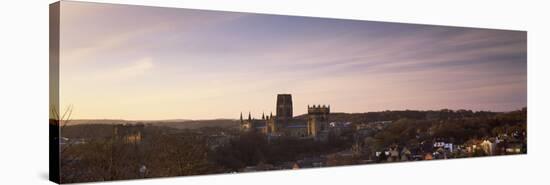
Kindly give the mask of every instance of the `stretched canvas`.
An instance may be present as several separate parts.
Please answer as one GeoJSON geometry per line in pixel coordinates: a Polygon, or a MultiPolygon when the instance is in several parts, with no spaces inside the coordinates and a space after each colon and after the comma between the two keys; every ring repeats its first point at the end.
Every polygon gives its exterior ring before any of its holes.
{"type": "Polygon", "coordinates": [[[50,5],[50,104],[49,112],[50,180],[59,183],[69,183],[263,171],[314,168],[349,165],[363,165],[412,161],[439,160],[521,154],[527,154],[527,31],[425,25],[235,12],[63,1],[50,5]]]}

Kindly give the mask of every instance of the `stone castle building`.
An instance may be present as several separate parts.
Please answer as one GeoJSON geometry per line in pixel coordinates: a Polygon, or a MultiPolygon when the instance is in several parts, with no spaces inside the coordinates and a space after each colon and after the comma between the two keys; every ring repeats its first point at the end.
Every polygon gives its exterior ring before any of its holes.
{"type": "Polygon", "coordinates": [[[290,94],[278,94],[276,105],[276,113],[275,117],[271,112],[267,117],[264,113],[261,119],[252,118],[250,112],[245,120],[241,112],[240,119],[241,130],[247,132],[260,132],[270,136],[279,136],[298,137],[303,138],[310,137],[318,139],[323,139],[327,137],[328,133],[328,125],[330,110],[330,106],[312,105],[307,107],[308,111],[307,119],[298,119],[293,116],[293,111],[292,98],[290,94]]]}

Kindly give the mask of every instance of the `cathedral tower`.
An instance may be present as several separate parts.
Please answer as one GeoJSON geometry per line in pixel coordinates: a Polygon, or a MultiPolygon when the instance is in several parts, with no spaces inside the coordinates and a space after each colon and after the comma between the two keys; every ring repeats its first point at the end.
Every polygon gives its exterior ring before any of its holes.
{"type": "Polygon", "coordinates": [[[330,105],[328,106],[314,105],[310,107],[308,104],[308,112],[307,131],[307,135],[316,137],[319,133],[320,132],[324,132],[328,130],[328,125],[330,110],[330,105]]]}
{"type": "Polygon", "coordinates": [[[292,99],[291,94],[278,94],[277,98],[276,111],[276,118],[279,120],[291,120],[293,117],[293,110],[292,99]]]}

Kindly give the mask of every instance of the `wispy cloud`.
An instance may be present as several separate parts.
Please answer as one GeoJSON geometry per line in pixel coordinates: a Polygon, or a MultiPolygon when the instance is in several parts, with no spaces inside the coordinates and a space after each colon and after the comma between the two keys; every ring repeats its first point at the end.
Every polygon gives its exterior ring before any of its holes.
{"type": "Polygon", "coordinates": [[[112,71],[107,72],[107,73],[100,76],[99,75],[99,79],[113,81],[115,81],[115,79],[121,80],[125,80],[141,75],[145,74],[148,71],[153,68],[153,63],[152,58],[148,57],[144,58],[142,58],[129,64],[131,65],[129,65],[112,71]]]}

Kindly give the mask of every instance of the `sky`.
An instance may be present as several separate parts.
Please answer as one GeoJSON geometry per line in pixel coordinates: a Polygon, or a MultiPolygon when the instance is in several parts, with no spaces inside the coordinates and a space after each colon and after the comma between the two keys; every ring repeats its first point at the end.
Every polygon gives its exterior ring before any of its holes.
{"type": "Polygon", "coordinates": [[[73,105],[72,119],[116,119],[139,120],[238,118],[241,112],[257,117],[275,111],[276,94],[291,93],[293,99],[294,115],[307,113],[307,105],[322,104],[331,105],[331,112],[346,112],[351,113],[390,110],[438,110],[443,108],[500,111],[517,110],[527,105],[527,33],[522,31],[514,31],[363,21],[214,11],[62,1],[61,5],[60,42],[60,103],[62,111],[73,105]]]}

